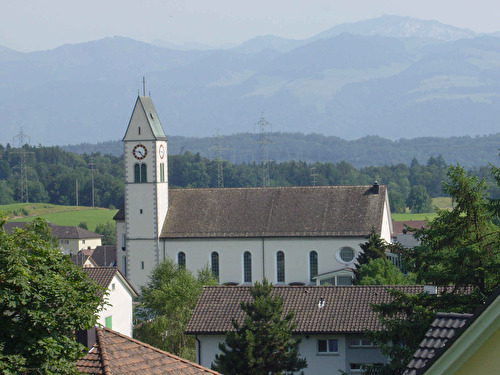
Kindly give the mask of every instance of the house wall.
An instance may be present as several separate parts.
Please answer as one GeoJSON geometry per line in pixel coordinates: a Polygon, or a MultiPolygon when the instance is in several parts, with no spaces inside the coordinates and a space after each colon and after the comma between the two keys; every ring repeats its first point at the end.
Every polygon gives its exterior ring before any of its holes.
{"type": "Polygon", "coordinates": [[[499,354],[500,342],[500,330],[497,329],[495,333],[488,339],[478,349],[461,367],[454,375],[486,374],[497,374],[500,368],[500,358],[499,354]]]}
{"type": "Polygon", "coordinates": [[[302,282],[306,284],[315,284],[310,281],[309,254],[313,250],[318,253],[318,274],[347,267],[353,267],[357,255],[361,250],[359,244],[365,242],[364,238],[357,237],[331,238],[315,237],[317,238],[265,238],[243,239],[187,239],[163,240],[160,246],[160,262],[168,257],[177,262],[179,252],[184,252],[186,256],[186,267],[195,273],[206,265],[210,265],[212,252],[216,251],[219,255],[220,283],[233,282],[243,284],[243,253],[249,251],[252,256],[252,282],[261,280],[265,277],[273,283],[277,285],[277,276],[276,255],[278,251],[283,251],[285,255],[285,284],[293,282],[302,282]],[[355,256],[353,262],[343,262],[339,255],[340,249],[346,246],[352,247],[355,251],[355,256]]]}
{"type": "Polygon", "coordinates": [[[132,338],[132,296],[129,290],[119,277],[114,276],[108,288],[108,293],[107,300],[108,304],[103,311],[100,312],[97,323],[104,327],[106,318],[112,316],[112,327],[109,328],[128,336],[132,338]],[[114,291],[113,288],[113,283],[114,285],[114,291]]]}
{"type": "MultiPolygon", "coordinates": [[[[375,363],[386,362],[378,348],[362,349],[364,348],[350,348],[348,344],[348,335],[331,334],[329,335],[312,335],[300,336],[301,342],[299,348],[299,357],[307,359],[308,367],[303,370],[305,375],[323,375],[338,374],[340,370],[350,372],[350,363],[375,363]],[[327,353],[329,354],[318,353],[318,339],[338,339],[338,353],[327,353]]],[[[197,363],[205,367],[210,367],[214,360],[216,354],[220,354],[218,347],[220,342],[224,342],[226,336],[220,335],[199,335],[197,338],[200,344],[197,348],[197,363]]]]}
{"type": "Polygon", "coordinates": [[[89,248],[94,250],[98,246],[102,246],[101,238],[87,238],[85,239],[58,239],[60,247],[62,248],[64,253],[68,255],[71,254],[76,254],[80,250],[84,250],[89,248]]]}

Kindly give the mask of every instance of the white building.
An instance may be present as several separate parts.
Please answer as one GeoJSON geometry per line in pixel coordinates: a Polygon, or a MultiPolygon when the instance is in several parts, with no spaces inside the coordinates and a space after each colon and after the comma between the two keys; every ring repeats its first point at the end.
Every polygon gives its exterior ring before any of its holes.
{"type": "Polygon", "coordinates": [[[115,217],[117,229],[117,265],[135,287],[145,284],[151,271],[159,262],[169,258],[195,272],[208,264],[221,283],[250,284],[265,277],[275,284],[303,283],[310,284],[321,283],[321,275],[330,280],[346,280],[335,276],[339,272],[345,277],[345,269],[353,268],[356,257],[361,250],[359,244],[365,242],[372,228],[388,243],[392,232],[387,188],[381,185],[300,187],[196,189],[168,189],[167,139],[150,97],[139,96],[137,100],[123,140],[125,165],[125,204],[115,217]]]}

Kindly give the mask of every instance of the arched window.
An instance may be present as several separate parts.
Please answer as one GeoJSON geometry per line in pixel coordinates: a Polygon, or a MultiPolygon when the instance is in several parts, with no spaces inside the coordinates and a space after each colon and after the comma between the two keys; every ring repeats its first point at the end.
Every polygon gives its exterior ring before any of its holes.
{"type": "Polygon", "coordinates": [[[185,268],[186,266],[186,256],[184,252],[179,252],[178,255],[178,260],[177,262],[179,267],[181,268],[185,268]]]}
{"type": "Polygon", "coordinates": [[[144,163],[141,164],[137,163],[134,166],[134,182],[137,183],[142,183],[147,182],[147,165],[144,163]]]}
{"type": "Polygon", "coordinates": [[[219,254],[216,252],[212,252],[211,255],[211,270],[214,277],[219,281],[219,254]]]}
{"type": "Polygon", "coordinates": [[[243,277],[244,283],[251,283],[252,281],[252,266],[251,253],[247,251],[245,251],[243,257],[243,277]]]}
{"type": "Polygon", "coordinates": [[[313,280],[318,274],[318,255],[316,251],[311,251],[309,254],[309,265],[310,277],[310,281],[315,281],[313,280]]]}
{"type": "Polygon", "coordinates": [[[140,167],[141,181],[143,183],[147,182],[147,165],[144,163],[142,163],[140,167]]]}
{"type": "Polygon", "coordinates": [[[277,275],[277,282],[280,283],[284,283],[285,281],[285,256],[283,252],[284,251],[278,251],[276,255],[277,275]]]}
{"type": "Polygon", "coordinates": [[[137,183],[141,182],[140,179],[140,165],[136,163],[134,166],[134,182],[137,183]]]}

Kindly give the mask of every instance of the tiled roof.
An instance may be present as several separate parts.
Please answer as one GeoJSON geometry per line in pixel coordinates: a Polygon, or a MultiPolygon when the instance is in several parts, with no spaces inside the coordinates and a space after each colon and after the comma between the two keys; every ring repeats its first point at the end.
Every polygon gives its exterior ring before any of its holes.
{"type": "Polygon", "coordinates": [[[92,257],[95,263],[99,266],[112,266],[116,265],[116,245],[101,245],[103,246],[98,246],[93,250],[92,257]]]}
{"type": "Polygon", "coordinates": [[[393,232],[392,236],[395,237],[399,234],[402,234],[406,227],[407,226],[411,228],[421,229],[421,228],[426,226],[426,221],[424,220],[410,220],[408,221],[392,221],[393,232]]]}
{"type": "MultiPolygon", "coordinates": [[[[97,238],[101,238],[103,235],[75,226],[60,226],[50,223],[49,224],[52,235],[56,236],[59,239],[78,239],[97,238]]],[[[24,228],[26,222],[5,222],[4,227],[7,232],[11,232],[15,228],[24,228]]]]}
{"type": "Polygon", "coordinates": [[[113,278],[118,271],[116,267],[87,267],[82,269],[86,272],[87,276],[98,284],[107,289],[109,286],[113,278]]]}
{"type": "MultiPolygon", "coordinates": [[[[274,286],[273,294],[282,297],[284,302],[283,309],[285,313],[292,310],[295,312],[295,319],[297,326],[294,332],[306,334],[321,333],[361,333],[367,330],[377,330],[381,328],[377,315],[371,310],[370,305],[390,301],[391,297],[385,288],[397,289],[407,293],[417,293],[423,291],[423,286],[414,285],[412,286],[274,286]],[[321,298],[324,302],[324,307],[318,308],[321,298]]],[[[239,323],[243,321],[244,314],[240,307],[240,302],[252,300],[248,286],[208,286],[203,289],[186,330],[187,334],[223,334],[233,329],[231,321],[234,317],[239,323]]]]}
{"type": "Polygon", "coordinates": [[[386,187],[378,186],[336,186],[302,187],[248,188],[198,189],[169,189],[169,210],[161,234],[162,238],[252,237],[329,236],[367,236],[373,228],[380,233],[382,225],[382,217],[386,195],[386,187]]]}
{"type": "Polygon", "coordinates": [[[97,341],[92,350],[84,357],[76,362],[76,367],[80,373],[91,374],[121,375],[134,374],[148,375],[153,374],[193,375],[200,374],[218,374],[213,371],[191,362],[138,341],[106,328],[97,328],[97,341]]]}
{"type": "Polygon", "coordinates": [[[493,302],[500,297],[500,284],[479,308],[472,314],[442,313],[438,313],[430,328],[423,339],[403,375],[423,375],[441,355],[452,346],[452,345],[493,302]]]}
{"type": "Polygon", "coordinates": [[[419,349],[414,353],[413,357],[404,373],[406,375],[414,375],[421,374],[424,369],[425,371],[427,362],[436,355],[436,350],[445,347],[448,341],[452,339],[457,334],[457,330],[463,327],[466,323],[468,319],[472,317],[472,314],[442,313],[438,313],[430,328],[425,335],[425,337],[421,343],[419,349]],[[418,371],[420,368],[422,371],[418,371]]]}

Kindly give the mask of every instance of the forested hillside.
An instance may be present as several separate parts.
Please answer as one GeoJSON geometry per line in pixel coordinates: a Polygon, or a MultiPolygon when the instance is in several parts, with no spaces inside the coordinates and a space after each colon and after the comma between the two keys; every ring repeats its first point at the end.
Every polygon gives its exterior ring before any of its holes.
{"type": "MultiPolygon", "coordinates": [[[[334,162],[347,161],[357,168],[405,163],[409,165],[414,158],[423,161],[441,154],[448,164],[459,164],[467,168],[478,167],[496,162],[500,143],[500,133],[474,137],[467,136],[442,138],[432,137],[392,140],[376,136],[368,136],[353,140],[347,140],[337,137],[318,134],[288,133],[275,133],[267,133],[269,157],[272,161],[281,162],[293,160],[309,162],[334,162]]],[[[232,163],[250,163],[260,159],[259,146],[259,133],[242,133],[217,137],[190,137],[170,136],[168,140],[168,154],[181,154],[187,150],[195,154],[199,152],[202,157],[212,158],[216,155],[217,143],[220,143],[222,158],[232,163]]],[[[120,157],[123,152],[123,144],[119,140],[95,144],[84,144],[64,146],[63,149],[81,154],[94,152],[109,153],[120,157]]]]}
{"type": "MultiPolygon", "coordinates": [[[[78,204],[84,206],[92,206],[92,174],[94,179],[95,205],[101,207],[120,207],[123,201],[124,187],[124,174],[122,157],[97,153],[80,155],[63,150],[57,147],[33,147],[26,145],[21,149],[0,145],[0,204],[6,204],[21,200],[23,181],[27,181],[28,201],[33,202],[44,202],[66,205],[76,205],[78,184],[78,204]],[[25,168],[21,168],[24,154],[25,168]],[[25,179],[21,172],[25,170],[25,179]]],[[[371,166],[358,169],[346,161],[334,163],[311,163],[292,161],[269,163],[270,186],[352,185],[371,184],[375,181],[388,186],[392,212],[403,212],[408,205],[415,213],[429,208],[429,197],[442,196],[441,183],[446,177],[447,164],[442,156],[430,158],[421,162],[415,158],[409,165],[402,163],[383,166],[371,166]]],[[[169,156],[169,183],[172,188],[192,187],[201,188],[218,186],[218,166],[216,161],[186,151],[181,154],[169,156]]],[[[246,163],[234,164],[223,161],[223,187],[241,187],[262,186],[262,167],[256,163],[246,163]]],[[[492,197],[500,198],[500,193],[489,172],[489,165],[471,170],[477,176],[486,178],[492,197]]]]}

